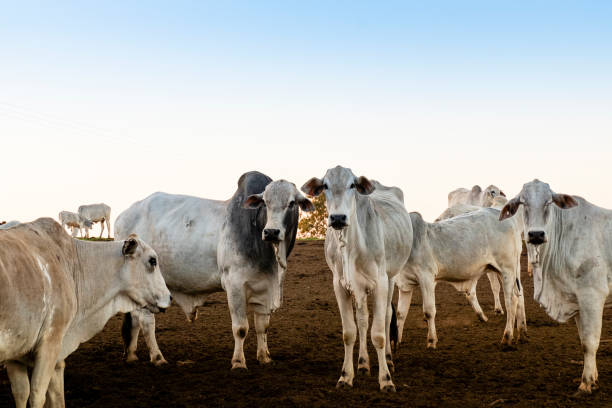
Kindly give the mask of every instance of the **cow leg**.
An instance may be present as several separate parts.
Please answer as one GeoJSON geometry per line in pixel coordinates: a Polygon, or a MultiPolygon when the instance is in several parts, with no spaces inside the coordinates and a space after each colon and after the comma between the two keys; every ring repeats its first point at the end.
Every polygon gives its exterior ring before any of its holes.
{"type": "Polygon", "coordinates": [[[19,362],[14,361],[6,362],[7,372],[11,386],[12,393],[15,401],[16,408],[26,408],[28,399],[30,392],[30,384],[28,376],[27,366],[19,362]]]}
{"type": "Polygon", "coordinates": [[[503,337],[501,342],[502,346],[512,346],[513,332],[515,322],[518,303],[518,288],[516,288],[516,284],[515,273],[510,273],[506,268],[506,271],[502,273],[504,296],[507,318],[503,337]]]}
{"type": "Polygon", "coordinates": [[[404,325],[408,314],[411,303],[412,293],[413,295],[414,286],[410,286],[408,290],[399,289],[398,305],[397,312],[398,336],[398,343],[402,343],[404,325]]]}
{"type": "Polygon", "coordinates": [[[520,263],[518,264],[519,272],[517,276],[517,283],[516,283],[518,291],[517,321],[517,340],[527,341],[527,322],[525,308],[524,296],[524,292],[522,284],[520,280],[520,263]]]}
{"type": "Polygon", "coordinates": [[[257,335],[257,358],[260,364],[268,364],[273,360],[270,358],[270,354],[267,343],[267,335],[270,319],[270,314],[263,314],[254,312],[254,322],[257,335]]]}
{"type": "Polygon", "coordinates": [[[143,332],[143,336],[149,350],[150,358],[150,362],[156,366],[160,366],[167,363],[160,350],[155,337],[155,315],[146,310],[142,310],[138,320],[143,332]]]}
{"type": "Polygon", "coordinates": [[[103,218],[100,222],[101,230],[99,239],[100,238],[101,240],[104,230],[105,221],[103,218]]]}
{"type": "Polygon", "coordinates": [[[359,374],[370,375],[370,364],[367,346],[367,331],[369,323],[369,314],[367,302],[363,301],[360,306],[358,306],[356,311],[358,332],[359,332],[359,347],[358,370],[359,374]]]}
{"type": "Polygon", "coordinates": [[[244,291],[244,287],[240,285],[233,285],[228,287],[227,293],[228,301],[232,323],[232,330],[235,342],[234,352],[232,359],[232,369],[247,369],[243,345],[249,329],[249,324],[247,314],[247,310],[246,297],[244,291]]]}
{"type": "MultiPolygon", "coordinates": [[[[471,306],[481,321],[486,322],[489,320],[484,313],[478,301],[476,291],[477,281],[476,279],[471,282],[470,290],[466,292],[466,296],[471,306]]],[[[497,278],[496,279],[497,282],[497,278]]]]}
{"type": "Polygon", "coordinates": [[[494,312],[497,314],[504,314],[500,299],[500,290],[501,288],[498,275],[496,272],[487,272],[487,276],[489,280],[491,288],[494,298],[494,312]]]}
{"type": "Polygon", "coordinates": [[[342,322],[343,337],[343,341],[345,349],[345,353],[341,376],[338,381],[336,387],[339,388],[347,388],[353,386],[354,373],[353,360],[353,351],[356,338],[356,328],[353,311],[352,299],[349,293],[342,286],[339,281],[340,277],[334,278],[334,290],[340,313],[342,322]]]}
{"type": "MultiPolygon", "coordinates": [[[[386,312],[385,328],[386,332],[386,347],[385,354],[387,365],[390,371],[394,373],[394,364],[392,358],[392,353],[391,340],[392,336],[391,330],[391,323],[393,311],[392,304],[392,300],[394,292],[395,284],[394,280],[391,277],[388,281],[386,312]]],[[[397,342],[397,332],[393,333],[394,341],[397,342]]],[[[397,329],[397,325],[392,330],[397,331],[397,329]]]]}
{"type": "Polygon", "coordinates": [[[64,391],[64,374],[65,362],[62,360],[56,364],[55,371],[52,376],[50,381],[49,386],[47,393],[47,400],[44,407],[55,408],[65,408],[64,391]]]}
{"type": "Polygon", "coordinates": [[[421,289],[423,301],[423,307],[424,319],[428,325],[427,348],[435,349],[437,346],[437,336],[435,324],[436,309],[435,302],[435,287],[436,285],[432,273],[425,271],[425,277],[419,282],[421,289]]]}
{"type": "Polygon", "coordinates": [[[108,217],[106,220],[107,232],[107,234],[109,239],[111,238],[110,225],[110,220],[108,217]]]}
{"type": "Polygon", "coordinates": [[[30,408],[42,408],[45,402],[47,392],[52,375],[54,375],[57,358],[61,345],[61,336],[51,334],[39,347],[37,351],[31,378],[30,391],[30,408]]]}
{"type": "Polygon", "coordinates": [[[591,393],[592,390],[598,388],[598,372],[596,364],[596,354],[599,345],[602,326],[603,305],[605,297],[598,293],[589,293],[588,295],[582,294],[578,297],[579,309],[579,313],[575,318],[584,354],[584,367],[578,392],[583,393],[591,393]]]}
{"type": "Polygon", "coordinates": [[[122,332],[124,343],[126,358],[127,363],[134,362],[138,360],[136,352],[138,343],[138,338],[140,330],[140,311],[135,310],[124,316],[124,320],[122,328],[122,332]]]}
{"type": "Polygon", "coordinates": [[[379,380],[380,390],[384,392],[395,392],[395,387],[392,381],[386,358],[386,326],[387,317],[389,283],[388,278],[385,276],[378,280],[374,293],[374,312],[371,330],[371,339],[377,354],[379,366],[379,380]]]}

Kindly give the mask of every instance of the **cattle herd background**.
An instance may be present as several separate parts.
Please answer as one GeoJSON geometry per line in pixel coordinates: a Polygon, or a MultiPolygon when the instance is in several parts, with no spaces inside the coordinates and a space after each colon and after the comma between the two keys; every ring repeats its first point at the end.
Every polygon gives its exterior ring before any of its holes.
{"type": "MultiPolygon", "coordinates": [[[[547,184],[534,179],[511,197],[495,186],[458,189],[448,195],[448,209],[432,224],[406,209],[402,191],[338,166],[308,181],[299,189],[292,183],[249,171],[240,178],[236,192],[227,202],[158,192],[134,204],[115,219],[115,242],[74,242],[60,225],[46,218],[31,224],[12,221],[0,226],[0,277],[4,280],[0,296],[0,357],[7,369],[1,380],[0,405],[64,406],[109,406],[289,405],[310,406],[347,404],[429,406],[602,406],[612,403],[606,391],[610,382],[610,330],[603,312],[612,278],[612,212],[595,206],[582,198],[554,192],[547,184]],[[329,227],[325,241],[296,241],[298,213],[312,211],[310,196],[326,195],[329,227]],[[168,308],[170,292],[177,307],[156,318],[155,314],[168,308]],[[490,285],[475,285],[486,274],[490,285]]],[[[110,239],[110,206],[95,203],[59,213],[60,224],[74,235],[89,236],[89,229],[97,222],[110,239]]]]}

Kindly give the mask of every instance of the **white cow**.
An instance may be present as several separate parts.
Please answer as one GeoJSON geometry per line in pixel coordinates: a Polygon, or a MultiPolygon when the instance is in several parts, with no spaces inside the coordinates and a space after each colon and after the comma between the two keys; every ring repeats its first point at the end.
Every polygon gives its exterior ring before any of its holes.
{"type": "Polygon", "coordinates": [[[464,292],[473,308],[482,320],[487,320],[476,299],[475,292],[476,283],[483,274],[490,271],[500,274],[502,278],[507,318],[502,345],[511,346],[518,305],[518,340],[522,330],[526,331],[526,323],[520,278],[520,256],[522,248],[520,233],[513,222],[498,223],[499,211],[491,208],[482,209],[435,223],[426,223],[419,213],[410,213],[414,238],[409,260],[406,267],[407,273],[400,274],[395,281],[400,290],[397,314],[400,343],[404,323],[408,313],[413,290],[417,285],[421,287],[425,313],[428,324],[427,346],[435,349],[437,342],[435,323],[435,285],[440,281],[450,283],[458,290],[464,292]]]}
{"type": "Polygon", "coordinates": [[[548,184],[537,180],[524,184],[519,194],[508,202],[501,212],[500,221],[512,216],[522,207],[524,231],[528,247],[533,248],[536,255],[533,265],[534,299],[544,307],[549,316],[559,322],[566,322],[574,316],[584,353],[584,367],[578,393],[589,393],[598,387],[598,373],[596,363],[596,354],[599,344],[602,325],[603,308],[612,305],[612,300],[609,295],[612,285],[612,211],[598,207],[580,197],[554,193],[548,184]]]}
{"type": "MultiPolygon", "coordinates": [[[[82,205],[78,207],[78,214],[85,219],[90,220],[92,224],[100,222],[101,226],[100,238],[101,238],[104,230],[104,225],[106,222],[108,236],[109,240],[111,238],[110,233],[110,223],[111,209],[108,205],[101,203],[98,204],[82,205]]],[[[86,229],[86,237],[89,238],[89,229],[86,229]]]]}
{"type": "Polygon", "coordinates": [[[83,343],[102,330],[107,321],[117,313],[144,307],[156,312],[170,305],[170,295],[157,265],[157,256],[149,246],[135,236],[120,242],[94,243],[72,239],[58,223],[49,218],[42,218],[30,223],[25,223],[0,232],[0,364],[5,363],[17,408],[25,408],[28,401],[33,408],[45,406],[64,407],[64,360],[83,343]]]}
{"type": "Polygon", "coordinates": [[[454,190],[448,194],[448,208],[458,204],[467,204],[476,205],[482,207],[490,207],[495,197],[501,196],[505,196],[504,192],[494,185],[489,186],[483,191],[479,185],[474,185],[471,190],[460,188],[454,190]]]}
{"type": "Polygon", "coordinates": [[[323,179],[313,178],[304,184],[302,191],[315,197],[324,192],[329,216],[325,244],[326,260],[333,274],[334,290],[341,314],[345,352],[344,361],[337,387],[352,387],[354,378],[353,349],[357,334],[353,312],[353,300],[356,305],[360,343],[358,366],[360,372],[369,372],[370,368],[367,347],[367,335],[368,319],[367,296],[371,294],[374,298],[374,312],[371,331],[371,339],[377,353],[379,369],[378,379],[381,391],[396,391],[388,368],[393,367],[390,341],[392,312],[393,278],[405,268],[412,243],[412,227],[409,216],[403,204],[403,195],[400,189],[393,187],[386,187],[365,177],[356,177],[350,169],[338,166],[327,171],[323,179]]]}
{"type": "Polygon", "coordinates": [[[92,227],[93,223],[89,220],[85,218],[81,215],[77,213],[66,211],[61,211],[58,216],[58,218],[62,227],[67,227],[71,228],[73,237],[75,236],[77,231],[80,232],[81,237],[85,236],[83,235],[83,229],[89,229],[92,227]]]}
{"type": "MultiPolygon", "coordinates": [[[[209,200],[191,196],[156,193],[134,204],[117,218],[115,225],[117,238],[135,232],[146,239],[159,254],[163,274],[175,300],[191,321],[197,319],[197,309],[210,293],[226,290],[235,342],[232,369],[246,368],[243,344],[249,329],[247,308],[253,311],[258,346],[257,359],[262,365],[271,362],[267,344],[267,332],[271,313],[280,307],[282,299],[282,286],[287,265],[286,260],[292,249],[296,238],[299,207],[306,211],[314,209],[312,203],[301,194],[292,183],[282,180],[274,181],[260,172],[248,172],[238,180],[238,188],[231,200],[223,201],[209,200]]],[[[144,310],[126,315],[123,330],[128,362],[136,360],[137,335],[142,328],[149,349],[151,362],[158,366],[166,362],[156,342],[154,317],[144,310]]]]}

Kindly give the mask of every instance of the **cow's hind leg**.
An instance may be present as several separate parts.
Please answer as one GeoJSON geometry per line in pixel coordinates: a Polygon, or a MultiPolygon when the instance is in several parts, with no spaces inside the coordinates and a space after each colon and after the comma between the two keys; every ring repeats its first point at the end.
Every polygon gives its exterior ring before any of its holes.
{"type": "Polygon", "coordinates": [[[270,314],[263,314],[254,312],[254,321],[257,337],[257,358],[260,364],[268,364],[273,361],[270,357],[270,354],[267,343],[267,335],[270,319],[270,314]]]}
{"type": "Polygon", "coordinates": [[[424,270],[423,278],[419,282],[422,294],[424,319],[428,325],[427,348],[435,349],[437,346],[437,336],[435,324],[436,309],[435,302],[435,288],[436,284],[434,280],[433,273],[424,270]]]}
{"type": "Polygon", "coordinates": [[[575,317],[584,355],[584,366],[578,393],[591,393],[592,390],[598,388],[598,373],[596,363],[596,354],[599,345],[602,325],[603,308],[605,296],[600,293],[582,293],[578,296],[579,310],[579,314],[575,317]]]}
{"type": "Polygon", "coordinates": [[[339,278],[334,278],[334,290],[340,313],[342,322],[342,335],[345,351],[344,360],[341,375],[336,386],[338,388],[348,388],[353,386],[354,373],[353,358],[353,351],[356,338],[356,328],[353,311],[352,299],[350,295],[339,282],[339,278]]]}
{"type": "Polygon", "coordinates": [[[106,217],[107,234],[107,235],[110,240],[111,236],[110,221],[110,217],[108,217],[107,219],[106,217]]]}
{"type": "Polygon", "coordinates": [[[105,221],[105,219],[103,219],[100,222],[101,231],[100,233],[100,237],[99,237],[101,240],[104,231],[105,221]]]}
{"type": "Polygon", "coordinates": [[[503,269],[502,275],[504,295],[506,310],[506,324],[503,337],[501,343],[503,347],[510,347],[512,346],[514,326],[516,318],[518,302],[519,302],[518,294],[518,290],[516,286],[516,280],[515,273],[509,268],[503,269]]]}
{"type": "Polygon", "coordinates": [[[126,362],[130,363],[138,360],[136,353],[140,328],[139,318],[140,314],[137,310],[126,314],[125,313],[122,328],[122,337],[124,344],[124,351],[126,358],[126,362]]]}
{"type": "Polygon", "coordinates": [[[408,315],[409,309],[411,304],[411,300],[414,288],[414,286],[410,286],[407,290],[399,289],[398,303],[397,314],[398,336],[398,344],[401,344],[403,336],[403,332],[405,321],[408,315]]]}
{"type": "MultiPolygon", "coordinates": [[[[379,278],[374,292],[374,311],[371,330],[371,339],[377,354],[379,366],[379,380],[380,390],[384,392],[395,392],[395,387],[392,381],[386,357],[386,347],[387,343],[386,339],[387,325],[388,291],[390,291],[388,278],[385,276],[379,278]]],[[[384,272],[386,276],[386,270],[381,268],[384,272]]]]}
{"type": "Polygon", "coordinates": [[[55,408],[65,408],[64,391],[64,374],[65,362],[62,360],[56,364],[55,370],[53,375],[52,375],[47,393],[47,400],[44,407],[55,408]]]}
{"type": "Polygon", "coordinates": [[[55,373],[55,368],[61,345],[61,339],[64,333],[55,333],[47,336],[46,341],[39,345],[36,355],[32,372],[30,388],[30,408],[42,408],[45,402],[48,388],[51,378],[55,373]]]}
{"type": "Polygon", "coordinates": [[[392,300],[394,292],[395,284],[393,278],[389,279],[387,295],[386,316],[385,324],[386,336],[386,347],[385,354],[387,365],[391,372],[394,372],[394,365],[392,357],[392,352],[391,341],[392,337],[394,344],[397,344],[398,336],[397,319],[393,320],[393,311],[392,300]],[[392,320],[393,322],[393,328],[392,325],[392,320]]]}
{"type": "Polygon", "coordinates": [[[474,279],[470,284],[469,290],[466,292],[466,296],[471,306],[481,321],[486,322],[489,320],[484,313],[478,301],[476,293],[477,279],[474,279]]]}
{"type": "Polygon", "coordinates": [[[490,283],[491,288],[494,298],[494,312],[497,314],[504,314],[500,299],[500,290],[501,288],[498,274],[495,272],[487,272],[487,276],[490,283]]]}
{"type": "Polygon", "coordinates": [[[367,331],[369,324],[369,314],[367,302],[363,301],[357,308],[356,312],[358,332],[359,334],[359,347],[358,370],[359,374],[370,375],[370,364],[367,346],[367,331]]]}
{"type": "Polygon", "coordinates": [[[26,408],[30,392],[30,384],[28,376],[27,366],[19,362],[11,361],[6,363],[7,372],[9,379],[13,396],[15,401],[16,408],[26,408]]]}
{"type": "Polygon", "coordinates": [[[232,331],[235,342],[234,350],[232,360],[232,370],[237,369],[247,369],[246,360],[244,354],[244,342],[249,330],[249,324],[247,314],[246,296],[244,291],[244,287],[240,284],[234,284],[227,288],[228,305],[230,310],[230,314],[232,323],[232,331]]]}

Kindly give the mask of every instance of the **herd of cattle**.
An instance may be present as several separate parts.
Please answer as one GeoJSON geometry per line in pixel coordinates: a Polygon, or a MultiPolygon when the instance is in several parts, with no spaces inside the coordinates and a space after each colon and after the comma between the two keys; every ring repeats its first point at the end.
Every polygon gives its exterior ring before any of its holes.
{"type": "Polygon", "coordinates": [[[448,197],[448,209],[433,223],[426,222],[419,213],[406,211],[402,190],[354,174],[350,169],[339,166],[328,170],[322,178],[311,178],[298,190],[292,182],[271,179],[258,171],[242,174],[236,191],[227,202],[157,192],[131,206],[116,218],[114,242],[91,242],[69,238],[64,226],[87,236],[92,223],[100,222],[110,238],[110,207],[103,204],[79,207],[78,213],[60,212],[60,224],[46,217],[29,223],[10,222],[0,226],[0,347],[0,361],[6,367],[17,406],[64,406],[64,359],[103,328],[109,318],[119,312],[125,313],[122,333],[128,361],[136,360],[137,337],[142,329],[153,365],[166,363],[155,337],[155,314],[170,306],[172,298],[192,322],[209,293],[226,291],[235,343],[231,369],[247,368],[243,347],[249,328],[248,312],[252,312],[257,336],[257,359],[262,365],[271,362],[266,338],[271,314],[281,306],[288,259],[295,242],[300,208],[307,212],[315,209],[307,196],[325,195],[329,217],[325,243],[325,258],[333,274],[333,288],[340,312],[345,356],[337,387],[352,387],[354,378],[353,347],[359,337],[358,371],[370,373],[370,362],[367,349],[368,295],[373,297],[373,313],[370,337],[377,354],[380,390],[394,392],[392,350],[401,342],[403,327],[415,287],[421,287],[424,317],[428,325],[427,348],[437,348],[435,286],[443,280],[464,293],[480,320],[487,320],[475,294],[476,282],[487,273],[495,299],[495,313],[504,313],[499,296],[500,284],[504,294],[506,322],[501,344],[506,347],[526,334],[527,329],[519,260],[524,238],[528,249],[529,269],[534,281],[534,297],[554,320],[562,322],[575,318],[584,353],[584,367],[578,392],[590,393],[599,384],[596,363],[604,309],[612,282],[612,211],[595,206],[580,197],[554,193],[547,184],[537,180],[527,183],[511,201],[496,187],[453,190],[448,197]],[[400,290],[396,317],[392,301],[395,286],[400,290]]]}

